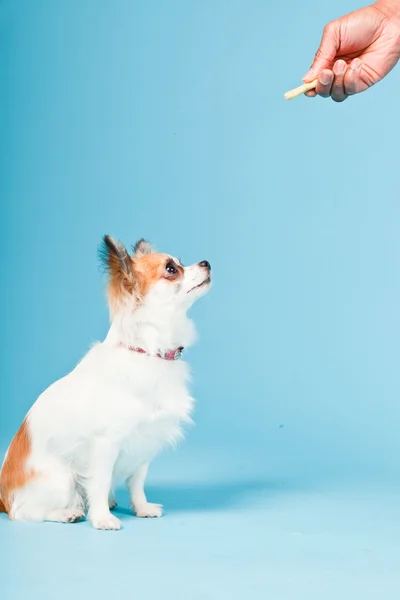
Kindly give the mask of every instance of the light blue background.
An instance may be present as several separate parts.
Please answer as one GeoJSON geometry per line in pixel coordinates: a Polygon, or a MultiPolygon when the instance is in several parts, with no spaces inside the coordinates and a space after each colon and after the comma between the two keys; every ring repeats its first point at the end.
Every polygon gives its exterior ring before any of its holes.
{"type": "Polygon", "coordinates": [[[150,473],[149,496],[165,505],[166,517],[156,522],[129,517],[126,495],[119,496],[124,529],[117,534],[95,532],[86,522],[75,526],[17,524],[0,517],[0,591],[13,600],[28,592],[30,598],[110,597],[118,594],[150,599],[303,599],[398,598],[400,419],[400,238],[398,69],[371,91],[340,105],[319,99],[284,102],[283,92],[299,84],[311,61],[324,23],[357,7],[352,1],[268,3],[264,0],[71,0],[67,2],[6,0],[0,3],[0,92],[1,304],[0,446],[4,451],[34,399],[46,386],[70,370],[94,340],[104,338],[109,323],[102,278],[97,266],[96,250],[103,233],[111,233],[130,245],[142,236],[188,263],[207,258],[213,265],[214,289],[193,310],[201,341],[187,355],[193,367],[197,422],[184,445],[158,459],[150,473]]]}

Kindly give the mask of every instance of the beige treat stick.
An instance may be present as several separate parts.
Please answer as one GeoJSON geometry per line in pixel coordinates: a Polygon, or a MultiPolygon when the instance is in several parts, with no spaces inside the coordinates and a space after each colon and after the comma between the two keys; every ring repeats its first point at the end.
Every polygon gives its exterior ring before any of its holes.
{"type": "Polygon", "coordinates": [[[315,79],[314,81],[304,84],[296,88],[289,91],[284,94],[284,99],[289,100],[301,95],[315,88],[317,84],[318,79],[315,79]]]}

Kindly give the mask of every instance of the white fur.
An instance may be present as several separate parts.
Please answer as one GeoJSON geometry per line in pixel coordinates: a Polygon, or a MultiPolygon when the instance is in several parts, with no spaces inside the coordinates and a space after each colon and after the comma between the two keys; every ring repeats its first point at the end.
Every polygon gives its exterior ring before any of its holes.
{"type": "Polygon", "coordinates": [[[150,290],[139,307],[126,305],[115,315],[106,339],[94,346],[72,372],[50,386],[37,400],[29,412],[27,419],[31,443],[31,455],[27,464],[38,476],[14,493],[10,515],[12,519],[37,521],[50,520],[69,522],[81,518],[86,510],[93,526],[99,529],[120,529],[120,521],[109,511],[115,502],[112,491],[119,482],[127,481],[133,509],[141,517],[157,517],[162,515],[161,505],[148,504],[144,491],[144,484],[149,463],[162,448],[181,439],[183,426],[189,423],[194,401],[188,392],[189,369],[184,360],[168,361],[156,357],[156,353],[192,344],[195,336],[194,326],[185,314],[191,304],[208,290],[209,284],[192,289],[205,279],[204,267],[194,265],[185,269],[184,276],[178,284],[160,280],[150,290]],[[128,346],[141,347],[152,356],[145,355],[129,350],[128,346]]]}

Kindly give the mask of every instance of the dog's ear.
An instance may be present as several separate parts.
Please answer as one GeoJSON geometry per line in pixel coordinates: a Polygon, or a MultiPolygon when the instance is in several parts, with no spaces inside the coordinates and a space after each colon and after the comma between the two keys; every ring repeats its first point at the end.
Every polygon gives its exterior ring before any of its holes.
{"type": "Polygon", "coordinates": [[[105,235],[99,250],[99,256],[103,265],[109,276],[108,289],[108,299],[110,308],[111,318],[124,306],[135,306],[136,300],[135,287],[136,289],[136,278],[132,258],[127,251],[124,245],[120,242],[115,240],[109,235],[105,235]]]}
{"type": "Polygon", "coordinates": [[[111,277],[115,275],[120,271],[121,271],[128,276],[132,274],[132,263],[131,258],[124,245],[120,242],[114,239],[110,235],[105,235],[99,250],[99,256],[102,263],[109,273],[111,277]]]}
{"type": "Polygon", "coordinates": [[[145,255],[151,254],[155,252],[151,244],[145,240],[144,239],[140,239],[132,249],[134,258],[139,258],[145,255]]]}

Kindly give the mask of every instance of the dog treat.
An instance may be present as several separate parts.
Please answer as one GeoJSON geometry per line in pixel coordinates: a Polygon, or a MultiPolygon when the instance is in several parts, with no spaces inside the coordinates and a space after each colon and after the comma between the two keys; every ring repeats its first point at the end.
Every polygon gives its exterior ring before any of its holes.
{"type": "Polygon", "coordinates": [[[315,79],[314,81],[304,84],[300,86],[285,93],[284,96],[285,99],[288,100],[295,98],[315,88],[317,84],[318,79],[315,79]]]}

